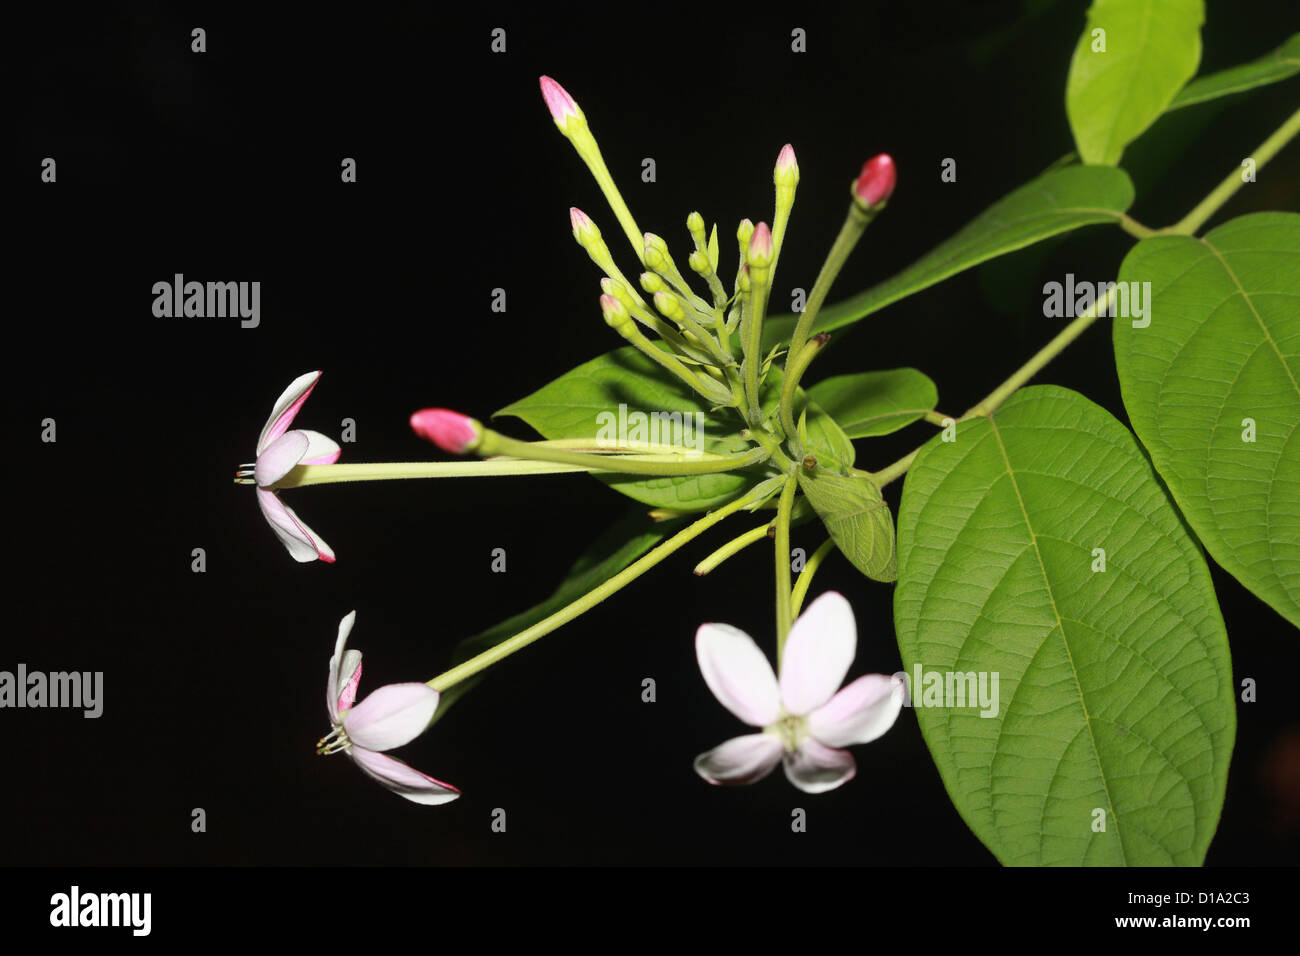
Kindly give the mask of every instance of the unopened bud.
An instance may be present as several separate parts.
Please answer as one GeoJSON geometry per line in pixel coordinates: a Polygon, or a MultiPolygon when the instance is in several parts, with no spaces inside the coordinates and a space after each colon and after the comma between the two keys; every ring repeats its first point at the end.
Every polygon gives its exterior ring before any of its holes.
{"type": "Polygon", "coordinates": [[[779,188],[792,188],[799,183],[799,170],[793,149],[790,144],[786,144],[782,149],[778,157],[774,171],[774,184],[779,188]]]}
{"type": "Polygon", "coordinates": [[[661,314],[674,321],[681,321],[685,316],[685,312],[676,296],[666,291],[661,291],[654,294],[654,304],[661,314]]]}
{"type": "Polygon", "coordinates": [[[896,169],[893,159],[887,154],[879,154],[865,162],[858,177],[852,183],[852,195],[859,206],[865,210],[870,210],[887,202],[895,188],[897,177],[896,169]]]}
{"type": "Polygon", "coordinates": [[[542,76],[539,81],[543,97],[557,127],[567,136],[580,124],[585,124],[585,117],[576,102],[560,84],[546,76],[542,76]]]}
{"type": "Polygon", "coordinates": [[[600,304],[605,321],[610,327],[620,331],[632,323],[632,319],[625,306],[613,295],[605,294],[600,297],[600,304]]]}
{"type": "Polygon", "coordinates": [[[463,454],[473,450],[479,443],[482,437],[482,427],[479,422],[463,414],[446,409],[432,408],[418,411],[410,416],[410,425],[417,435],[430,441],[445,451],[454,454],[463,454]]]}
{"type": "Polygon", "coordinates": [[[667,290],[667,285],[660,276],[652,272],[646,272],[641,274],[640,279],[640,283],[643,289],[647,294],[654,295],[662,291],[667,290]]]}
{"type": "Polygon", "coordinates": [[[771,264],[773,254],[772,239],[768,225],[764,222],[760,222],[754,229],[749,241],[746,260],[752,269],[756,270],[765,268],[771,264]]]}
{"type": "Polygon", "coordinates": [[[570,207],[570,219],[574,237],[577,242],[586,249],[592,244],[601,241],[601,233],[592,220],[583,212],[575,207],[570,207]]]}

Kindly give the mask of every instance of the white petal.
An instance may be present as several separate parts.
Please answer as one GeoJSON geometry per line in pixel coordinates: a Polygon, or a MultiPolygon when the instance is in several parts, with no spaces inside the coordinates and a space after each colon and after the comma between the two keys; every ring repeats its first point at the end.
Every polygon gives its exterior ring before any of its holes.
{"type": "Polygon", "coordinates": [[[256,483],[259,487],[267,487],[284,477],[287,473],[300,463],[310,444],[309,438],[304,432],[295,430],[283,434],[269,445],[257,458],[254,475],[256,483]]]}
{"type": "Polygon", "coordinates": [[[357,746],[370,750],[383,751],[404,745],[424,731],[432,719],[438,705],[439,693],[424,683],[396,683],[382,686],[371,693],[360,704],[343,714],[343,726],[348,737],[357,746]]]}
{"type": "Polygon", "coordinates": [[[341,447],[330,438],[321,433],[306,429],[299,429],[309,440],[308,446],[299,464],[331,464],[338,460],[341,454],[341,447]]]}
{"type": "Polygon", "coordinates": [[[827,702],[839,687],[852,664],[856,651],[856,627],[852,610],[847,600],[836,592],[827,592],[816,599],[794,623],[785,643],[781,664],[780,689],[782,702],[789,713],[799,716],[806,715],[827,702]]]}
{"type": "MultiPolygon", "coordinates": [[[[351,684],[355,694],[355,683],[354,676],[359,679],[361,656],[359,651],[349,650],[345,652],[346,642],[354,625],[356,614],[355,610],[350,612],[340,621],[334,652],[330,660],[327,693],[327,707],[332,725],[338,725],[339,700],[347,684],[351,684]]],[[[351,707],[351,698],[342,708],[351,707]]]]}
{"type": "Polygon", "coordinates": [[[761,733],[733,738],[696,758],[694,764],[695,771],[708,782],[714,784],[746,784],[756,782],[770,773],[780,760],[783,747],[780,740],[773,735],[761,733]]]}
{"type": "Polygon", "coordinates": [[[319,370],[300,375],[289,385],[277,400],[270,415],[263,428],[257,446],[257,452],[259,456],[271,443],[287,431],[300,408],[310,394],[321,374],[319,370]]]}
{"type": "Polygon", "coordinates": [[[301,563],[320,559],[332,562],[335,556],[325,543],[316,538],[289,507],[283,504],[276,494],[258,487],[256,491],[258,503],[263,515],[293,558],[301,563]]]}
{"type": "Polygon", "coordinates": [[[784,768],[787,777],[794,786],[807,793],[819,793],[834,789],[852,779],[856,773],[856,762],[850,752],[825,746],[814,739],[807,739],[794,753],[785,753],[784,768]]]}
{"type": "Polygon", "coordinates": [[[388,789],[414,802],[429,805],[443,804],[459,798],[460,793],[456,788],[423,774],[401,761],[386,755],[354,746],[348,753],[362,771],[388,789]]]}
{"type": "Polygon", "coordinates": [[[763,727],[775,721],[780,714],[780,698],[776,678],[767,659],[752,639],[744,632],[730,625],[707,623],[698,628],[696,640],[697,660],[706,683],[719,701],[741,720],[752,726],[763,727]]]}
{"type": "Polygon", "coordinates": [[[827,703],[809,715],[809,730],[821,742],[833,747],[839,747],[868,743],[878,738],[893,726],[901,710],[905,693],[903,681],[899,678],[876,674],[863,676],[844,687],[827,703]]]}

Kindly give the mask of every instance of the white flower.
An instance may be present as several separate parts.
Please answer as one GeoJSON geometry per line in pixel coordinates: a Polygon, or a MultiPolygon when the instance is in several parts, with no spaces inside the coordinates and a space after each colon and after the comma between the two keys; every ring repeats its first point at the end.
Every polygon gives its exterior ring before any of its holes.
{"type": "Polygon", "coordinates": [[[344,648],[355,619],[355,610],[340,621],[335,650],[330,662],[327,705],[333,732],[318,742],[317,751],[323,755],[344,751],[362,771],[388,789],[414,802],[430,805],[442,804],[457,799],[460,793],[455,787],[437,780],[382,752],[408,743],[427,728],[436,711],[440,697],[437,691],[422,683],[384,684],[354,707],[353,703],[361,673],[361,652],[344,648]]]}
{"type": "Polygon", "coordinates": [[[779,682],[763,652],[746,633],[729,625],[708,623],[699,628],[696,639],[697,658],[705,681],[719,701],[738,718],[763,732],[733,738],[696,758],[695,770],[712,784],[747,784],[764,778],[780,761],[790,782],[807,793],[834,790],[856,774],[856,759],[843,747],[873,741],[895,724],[906,692],[902,679],[878,674],[863,676],[837,691],[856,655],[856,626],[851,607],[842,595],[829,591],[816,599],[792,625],[784,649],[779,682]]]}
{"type": "Polygon", "coordinates": [[[255,484],[258,503],[263,515],[293,558],[300,562],[322,560],[331,563],[336,560],[332,549],[268,488],[297,466],[333,464],[341,454],[340,445],[319,432],[302,429],[288,429],[322,373],[315,371],[300,376],[291,383],[276,402],[258,440],[256,464],[243,466],[237,474],[236,481],[255,484]]]}

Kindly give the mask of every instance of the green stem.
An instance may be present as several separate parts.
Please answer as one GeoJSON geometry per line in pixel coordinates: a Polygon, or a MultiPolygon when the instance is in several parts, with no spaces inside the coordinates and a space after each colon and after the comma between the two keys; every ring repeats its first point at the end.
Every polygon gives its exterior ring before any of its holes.
{"type": "Polygon", "coordinates": [[[776,611],[777,635],[777,657],[779,669],[784,646],[792,621],[791,612],[790,519],[797,483],[791,475],[786,481],[779,500],[775,528],[776,611]]]}
{"type": "Polygon", "coordinates": [[[762,325],[765,314],[770,269],[766,267],[756,267],[751,265],[749,271],[751,286],[749,301],[750,308],[746,321],[746,341],[744,345],[745,361],[745,391],[748,397],[749,423],[756,426],[762,422],[760,394],[760,374],[763,363],[762,346],[762,325]]]}
{"type": "Polygon", "coordinates": [[[749,546],[768,537],[773,527],[770,522],[752,529],[726,543],[712,553],[697,565],[694,570],[695,574],[701,576],[708,574],[722,563],[749,546]]]}
{"type": "Polygon", "coordinates": [[[1145,226],[1126,214],[1121,214],[1117,222],[1121,229],[1140,240],[1159,234],[1159,231],[1145,226]]]}
{"type": "Polygon", "coordinates": [[[760,446],[748,451],[701,460],[681,460],[681,456],[672,456],[672,460],[665,460],[660,456],[636,456],[610,457],[563,450],[513,439],[485,428],[476,453],[487,456],[502,454],[520,458],[580,465],[599,471],[644,475],[676,476],[710,474],[733,471],[760,463],[769,457],[769,453],[760,446]]]}
{"type": "Polygon", "coordinates": [[[701,534],[761,496],[760,486],[756,486],[746,494],[696,521],[605,582],[571,604],[488,650],[452,668],[427,682],[431,687],[441,692],[477,673],[555,630],[599,604],[701,534]]]}
{"type": "Polygon", "coordinates": [[[799,381],[813,359],[830,338],[828,334],[823,333],[810,339],[798,355],[787,359],[779,403],[779,416],[787,439],[793,442],[797,450],[795,457],[802,457],[803,452],[793,417],[794,400],[799,381]]]}
{"type": "MultiPolygon", "coordinates": [[[[990,415],[1004,402],[1065,348],[1081,335],[1097,319],[1100,311],[1108,315],[1113,314],[1114,301],[1117,293],[1117,287],[1112,283],[1104,300],[1096,302],[994,390],[982,401],[964,414],[960,422],[976,417],[990,415]]],[[[907,472],[920,450],[919,446],[907,455],[883,469],[869,475],[879,489],[907,472]]]]}
{"type": "Polygon", "coordinates": [[[388,480],[422,478],[455,478],[589,472],[596,469],[586,466],[503,457],[479,461],[392,463],[358,463],[296,466],[284,478],[269,487],[275,490],[338,482],[388,480]]]}
{"type": "Polygon", "coordinates": [[[797,356],[808,339],[813,324],[835,279],[872,218],[873,214],[863,212],[855,202],[851,202],[848,215],[821,269],[794,330],[788,355],[797,356]]]}
{"type": "Polygon", "coordinates": [[[808,558],[803,570],[795,583],[791,598],[791,612],[792,618],[797,618],[801,611],[802,606],[813,577],[822,562],[836,548],[833,539],[828,539],[808,558]]]}
{"type": "MultiPolygon", "coordinates": [[[[1203,200],[1180,221],[1162,232],[1185,235],[1192,235],[1224,204],[1244,185],[1240,168],[1232,172],[1203,200]]],[[[1262,144],[1250,156],[1255,162],[1256,171],[1260,170],[1281,149],[1300,132],[1300,110],[1297,110],[1262,144]]]]}
{"type": "MultiPolygon", "coordinates": [[[[1102,301],[1095,301],[1091,307],[1073,321],[1044,347],[978,404],[963,415],[963,420],[978,416],[991,414],[1008,398],[1085,331],[1098,318],[1102,301]]],[[[1108,288],[1104,311],[1108,315],[1113,315],[1117,286],[1112,283],[1108,288]]]]}

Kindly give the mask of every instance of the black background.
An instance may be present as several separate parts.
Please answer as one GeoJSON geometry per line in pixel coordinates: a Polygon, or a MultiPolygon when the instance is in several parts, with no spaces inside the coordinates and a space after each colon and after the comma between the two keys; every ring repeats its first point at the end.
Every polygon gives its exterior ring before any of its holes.
{"type": "MultiPolygon", "coordinates": [[[[597,272],[570,237],[566,210],[576,204],[596,218],[620,262],[629,262],[612,214],[543,106],[536,77],[554,75],[580,102],[635,216],[684,258],[686,213],[698,207],[727,240],[739,217],[771,218],[771,166],[783,142],[794,144],[803,176],[777,285],[809,287],[843,217],[846,186],[865,157],[888,150],[900,168],[898,192],[843,271],[832,301],[893,274],[1072,148],[1062,93],[1085,4],[949,2],[792,7],[780,17],[738,8],[551,8],[484,3],[464,10],[310,11],[282,19],[140,7],[130,14],[56,17],[21,33],[13,234],[18,242],[6,335],[7,600],[0,669],[105,671],[105,715],[5,709],[0,861],[9,864],[995,864],[953,809],[909,711],[881,741],[856,750],[858,779],[826,796],[802,795],[777,774],[752,788],[709,788],[690,769],[693,756],[742,730],[705,688],[694,659],[693,632],[702,620],[727,621],[770,643],[771,553],[758,547],[700,581],[693,563],[753,521],[737,518],[576,622],[506,662],[399,756],[464,790],[462,800],[436,809],[410,804],[370,783],[343,758],[319,759],[312,745],[327,729],[323,683],[339,617],[358,609],[351,645],[367,654],[362,689],[436,675],[459,640],[545,597],[588,543],[631,505],[585,476],[329,485],[284,497],[337,551],[337,565],[293,563],[261,519],[250,488],[231,484],[277,394],[302,371],[326,372],[296,423],[337,437],[343,417],[358,422],[343,461],[404,461],[433,457],[406,425],[413,409],[442,404],[482,417],[618,343],[599,317],[597,272]],[[233,319],[154,318],[151,287],[178,272],[197,280],[261,280],[262,326],[246,331],[233,319]],[[57,158],[58,184],[38,182],[43,157],[57,158]],[[358,184],[340,183],[341,158],[357,159],[358,184]],[[792,808],[808,809],[808,833],[790,833],[792,808]],[[791,28],[807,29],[808,53],[790,53],[791,28]],[[507,53],[490,53],[490,30],[507,29],[507,53]],[[57,419],[57,444],[39,441],[42,418],[57,419]],[[190,52],[192,27],[207,29],[207,53],[190,52]],[[506,548],[508,573],[490,573],[490,552],[506,548]],[[508,312],[489,311],[492,288],[507,289],[508,312]],[[957,183],[939,181],[942,158],[957,159],[957,183]],[[658,702],[641,703],[642,678],[657,680],[658,702]],[[207,549],[207,573],[190,572],[194,547],[207,549]],[[645,156],[657,160],[657,183],[639,181],[645,156]],[[190,832],[194,807],[207,811],[207,833],[190,832]],[[507,810],[507,833],[489,829],[496,807],[507,810]]],[[[890,307],[836,340],[815,375],[914,364],[938,381],[942,411],[965,411],[1060,329],[1040,312],[1044,281],[1112,278],[1132,239],[1099,225],[1009,256],[890,307]]],[[[1259,680],[1259,702],[1242,706],[1226,802],[1208,864],[1293,864],[1300,844],[1300,735],[1291,680],[1300,665],[1295,629],[1214,567],[1237,676],[1259,680]]],[[[1154,227],[1177,220],[1295,108],[1296,80],[1165,117],[1123,159],[1138,186],[1134,217],[1154,227]]],[[[1262,56],[1297,27],[1293,5],[1209,3],[1202,73],[1262,56]]],[[[831,559],[815,585],[849,595],[860,623],[856,674],[898,670],[889,591],[831,559]]],[[[1125,421],[1107,330],[1095,327],[1037,379],[1078,389],[1125,421]]],[[[1219,215],[1297,207],[1295,145],[1219,215]]],[[[859,463],[879,468],[926,439],[928,425],[860,445],[859,463]]],[[[793,542],[811,550],[822,538],[804,527],[793,542]]],[[[522,422],[501,420],[505,432],[530,438],[522,422]]]]}

